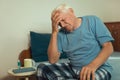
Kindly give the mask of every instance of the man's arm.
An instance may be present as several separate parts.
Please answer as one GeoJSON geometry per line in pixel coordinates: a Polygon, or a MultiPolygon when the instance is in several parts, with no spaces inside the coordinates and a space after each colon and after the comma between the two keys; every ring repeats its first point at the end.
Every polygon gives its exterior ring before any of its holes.
{"type": "Polygon", "coordinates": [[[98,56],[89,64],[95,65],[93,66],[97,68],[100,66],[105,62],[112,53],[113,51],[113,47],[111,42],[107,42],[102,45],[102,49],[98,56]]]}
{"type": "Polygon", "coordinates": [[[113,51],[113,47],[111,42],[107,42],[102,45],[102,49],[98,56],[89,64],[83,67],[80,73],[80,80],[89,80],[91,75],[92,75],[92,80],[95,80],[95,71],[105,62],[112,53],[113,51]]]}
{"type": "Polygon", "coordinates": [[[58,60],[60,56],[60,53],[58,52],[57,41],[57,33],[53,33],[51,36],[50,42],[48,48],[48,54],[49,62],[52,63],[56,63],[58,60]]]}
{"type": "Polygon", "coordinates": [[[58,60],[60,56],[60,54],[58,50],[57,43],[57,35],[59,30],[58,29],[58,25],[62,18],[61,17],[59,13],[59,11],[54,11],[51,16],[52,26],[52,33],[50,41],[48,48],[48,54],[49,62],[52,63],[56,63],[58,60]]]}

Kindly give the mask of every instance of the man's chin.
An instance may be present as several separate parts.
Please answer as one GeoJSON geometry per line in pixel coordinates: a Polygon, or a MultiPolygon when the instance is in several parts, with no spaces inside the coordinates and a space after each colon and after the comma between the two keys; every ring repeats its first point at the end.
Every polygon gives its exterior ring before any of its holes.
{"type": "Polygon", "coordinates": [[[70,30],[63,28],[67,33],[73,32],[73,30],[70,30]]]}
{"type": "Polygon", "coordinates": [[[72,30],[66,30],[66,32],[70,33],[74,31],[72,30]]]}

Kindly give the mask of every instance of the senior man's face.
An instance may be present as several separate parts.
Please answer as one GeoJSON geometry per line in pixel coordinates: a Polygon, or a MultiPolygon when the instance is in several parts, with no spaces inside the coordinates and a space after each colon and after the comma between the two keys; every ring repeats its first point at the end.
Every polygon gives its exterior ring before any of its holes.
{"type": "Polygon", "coordinates": [[[59,25],[60,25],[62,29],[63,27],[66,31],[71,32],[74,30],[74,26],[73,28],[74,24],[73,26],[74,20],[74,19],[72,15],[70,15],[72,14],[68,12],[66,13],[61,13],[62,17],[62,19],[59,23],[59,25]]]}

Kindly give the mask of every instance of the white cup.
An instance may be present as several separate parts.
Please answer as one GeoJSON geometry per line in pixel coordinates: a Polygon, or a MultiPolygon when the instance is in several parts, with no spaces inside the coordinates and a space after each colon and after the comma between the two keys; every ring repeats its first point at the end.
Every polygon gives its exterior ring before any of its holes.
{"type": "Polygon", "coordinates": [[[35,67],[35,61],[32,59],[24,59],[24,67],[35,67]]]}

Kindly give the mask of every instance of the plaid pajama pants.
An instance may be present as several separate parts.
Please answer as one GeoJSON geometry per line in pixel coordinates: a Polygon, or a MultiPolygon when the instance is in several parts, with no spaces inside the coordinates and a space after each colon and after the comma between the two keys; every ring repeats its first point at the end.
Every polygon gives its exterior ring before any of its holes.
{"type": "MultiPolygon", "coordinates": [[[[78,76],[79,74],[79,70],[78,72],[71,68],[70,64],[68,63],[61,63],[51,64],[46,62],[46,63],[39,64],[39,66],[37,68],[37,76],[38,80],[79,80],[78,76]]],[[[110,80],[110,76],[111,77],[109,73],[104,69],[101,69],[101,68],[97,70],[95,74],[95,80],[110,80]]]]}

